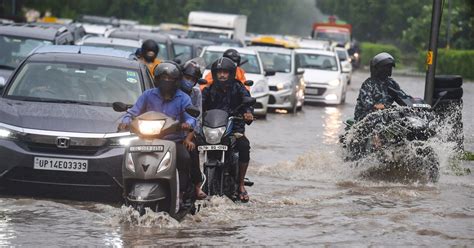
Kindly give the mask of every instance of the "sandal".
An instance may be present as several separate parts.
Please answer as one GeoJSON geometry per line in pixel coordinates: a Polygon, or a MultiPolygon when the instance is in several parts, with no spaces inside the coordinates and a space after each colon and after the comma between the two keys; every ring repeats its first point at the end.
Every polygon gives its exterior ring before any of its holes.
{"type": "Polygon", "coordinates": [[[246,191],[242,191],[244,192],[239,192],[239,198],[241,202],[246,203],[250,200],[249,199],[248,192],[246,191]]]}

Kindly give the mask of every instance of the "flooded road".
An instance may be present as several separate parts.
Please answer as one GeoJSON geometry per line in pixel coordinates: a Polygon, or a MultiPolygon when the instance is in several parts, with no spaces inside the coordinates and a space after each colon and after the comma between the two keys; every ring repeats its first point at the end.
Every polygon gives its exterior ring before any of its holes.
{"type": "MultiPolygon", "coordinates": [[[[347,103],[343,106],[305,106],[303,111],[295,116],[284,114],[269,114],[266,120],[257,120],[247,131],[252,147],[251,155],[252,160],[248,175],[255,183],[254,187],[248,188],[251,200],[249,204],[235,204],[224,198],[215,198],[205,203],[198,215],[187,217],[180,223],[160,213],[149,213],[142,217],[128,208],[100,203],[42,200],[27,198],[0,198],[0,246],[64,246],[76,245],[93,246],[178,245],[246,245],[285,246],[325,245],[348,246],[412,246],[416,245],[433,246],[474,246],[474,175],[457,175],[450,169],[447,161],[442,162],[439,183],[424,185],[413,184],[407,185],[363,180],[357,176],[358,172],[342,161],[337,140],[343,128],[342,121],[352,116],[359,87],[367,76],[367,72],[356,72],[353,77],[347,97],[347,103]]],[[[466,150],[474,151],[474,102],[470,100],[474,95],[474,84],[464,84],[464,126],[466,150]]],[[[393,76],[407,93],[423,97],[424,78],[393,76]]],[[[445,144],[439,143],[438,148],[440,155],[447,152],[445,144]]],[[[474,162],[464,162],[463,166],[474,170],[474,162]]]]}

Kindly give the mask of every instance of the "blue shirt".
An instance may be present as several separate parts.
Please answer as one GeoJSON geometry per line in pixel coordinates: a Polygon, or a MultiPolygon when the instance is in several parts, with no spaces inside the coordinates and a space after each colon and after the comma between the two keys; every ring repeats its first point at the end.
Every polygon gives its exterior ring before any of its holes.
{"type": "MultiPolygon", "coordinates": [[[[142,94],[134,105],[122,119],[122,123],[131,124],[131,114],[134,116],[138,116],[142,114],[150,111],[154,111],[162,113],[181,122],[185,122],[189,124],[194,129],[196,125],[196,119],[191,116],[185,112],[185,108],[192,105],[191,98],[186,94],[180,90],[177,90],[176,94],[171,100],[167,101],[162,97],[158,88],[156,88],[147,90],[142,94]]],[[[165,136],[164,139],[176,141],[180,141],[184,140],[185,136],[184,132],[176,132],[176,133],[165,136]]]]}

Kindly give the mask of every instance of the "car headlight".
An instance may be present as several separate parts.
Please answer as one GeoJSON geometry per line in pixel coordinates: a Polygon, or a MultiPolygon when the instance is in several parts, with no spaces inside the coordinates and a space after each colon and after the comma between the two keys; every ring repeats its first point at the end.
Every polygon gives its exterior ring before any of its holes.
{"type": "Polygon", "coordinates": [[[334,87],[339,85],[340,84],[340,80],[339,79],[335,79],[335,80],[330,81],[329,80],[328,85],[333,86],[334,86],[334,87]]]}
{"type": "Polygon", "coordinates": [[[203,133],[206,139],[206,142],[210,144],[217,144],[221,142],[222,137],[226,130],[226,127],[212,128],[207,127],[203,127],[203,133]]]}
{"type": "Polygon", "coordinates": [[[165,122],[164,120],[153,121],[145,120],[139,120],[138,123],[138,128],[140,133],[144,135],[156,135],[160,133],[163,126],[164,126],[165,122]]]}
{"type": "Polygon", "coordinates": [[[265,87],[265,85],[262,81],[258,81],[255,85],[251,87],[251,92],[252,96],[254,94],[261,94],[266,92],[268,88],[269,87],[265,87]]]}
{"type": "Polygon", "coordinates": [[[277,85],[277,89],[279,90],[283,90],[290,89],[291,87],[291,83],[278,83],[277,85]]]}
{"type": "Polygon", "coordinates": [[[124,136],[126,137],[121,137],[111,138],[110,141],[109,145],[112,146],[121,147],[125,147],[129,146],[131,141],[136,140],[139,138],[136,136],[124,136]]]}
{"type": "Polygon", "coordinates": [[[163,158],[159,165],[158,170],[157,168],[157,173],[158,173],[169,168],[171,166],[172,160],[171,153],[168,151],[163,158]]]}
{"type": "Polygon", "coordinates": [[[20,133],[16,131],[12,130],[2,127],[0,127],[0,139],[18,139],[20,133]]]}

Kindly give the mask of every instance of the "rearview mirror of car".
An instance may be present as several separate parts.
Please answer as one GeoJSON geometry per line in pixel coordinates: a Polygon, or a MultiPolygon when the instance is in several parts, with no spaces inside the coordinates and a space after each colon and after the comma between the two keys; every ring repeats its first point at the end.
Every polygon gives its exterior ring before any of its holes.
{"type": "Polygon", "coordinates": [[[276,71],[270,69],[266,69],[265,72],[265,76],[274,76],[276,73],[276,71]]]}

